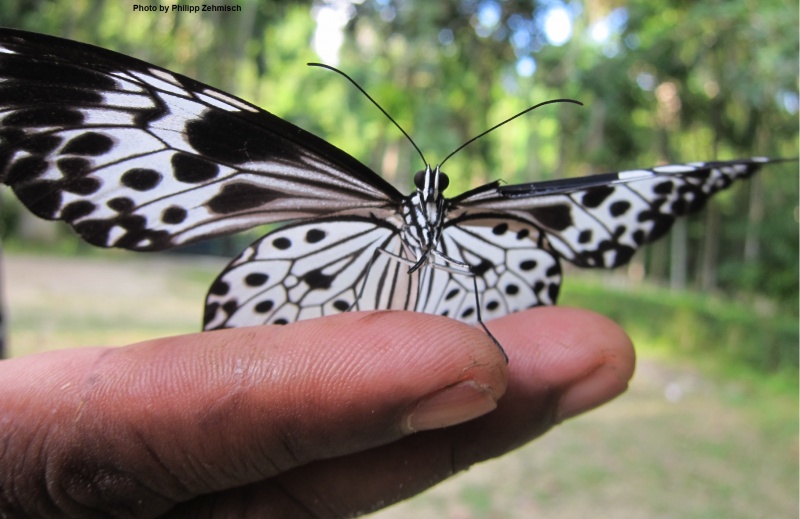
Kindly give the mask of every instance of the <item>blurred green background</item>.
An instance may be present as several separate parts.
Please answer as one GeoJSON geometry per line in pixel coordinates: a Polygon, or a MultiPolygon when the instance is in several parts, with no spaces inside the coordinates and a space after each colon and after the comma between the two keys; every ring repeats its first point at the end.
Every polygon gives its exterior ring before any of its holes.
{"type": "MultiPolygon", "coordinates": [[[[434,165],[468,139],[529,105],[566,96],[586,105],[548,105],[470,145],[447,162],[451,196],[496,178],[515,183],[678,162],[755,156],[796,157],[798,153],[798,4],[784,1],[555,1],[473,0],[425,2],[382,0],[312,2],[238,1],[242,13],[133,13],[133,3],[116,0],[0,1],[0,24],[89,42],[144,59],[229,91],[333,142],[407,192],[421,161],[404,137],[350,84],[329,72],[305,66],[308,61],[324,61],[348,72],[402,125],[434,165]]],[[[610,273],[566,271],[561,304],[591,308],[620,322],[632,335],[642,361],[630,394],[596,412],[565,424],[540,441],[375,517],[676,517],[797,517],[798,480],[797,411],[798,326],[798,164],[777,165],[717,196],[702,213],[681,221],[665,239],[639,252],[629,266],[610,273]]],[[[3,189],[0,207],[12,355],[86,344],[123,344],[145,338],[198,330],[204,291],[222,266],[259,233],[244,233],[198,250],[205,257],[96,250],[80,242],[63,224],[35,220],[3,189]]]]}

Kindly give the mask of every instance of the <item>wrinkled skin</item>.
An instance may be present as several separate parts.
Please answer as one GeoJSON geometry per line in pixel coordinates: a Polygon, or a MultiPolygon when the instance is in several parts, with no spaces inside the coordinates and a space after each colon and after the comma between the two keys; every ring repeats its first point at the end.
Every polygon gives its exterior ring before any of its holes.
{"type": "Polygon", "coordinates": [[[508,366],[485,332],[450,319],[409,312],[356,312],[280,326],[246,328],[157,339],[120,348],[97,347],[56,351],[0,362],[0,516],[15,517],[207,517],[332,518],[357,516],[409,497],[480,461],[499,456],[539,436],[561,421],[606,402],[624,391],[633,372],[635,354],[624,331],[603,317],[582,310],[548,307],[517,313],[488,324],[511,358],[508,366]]]}

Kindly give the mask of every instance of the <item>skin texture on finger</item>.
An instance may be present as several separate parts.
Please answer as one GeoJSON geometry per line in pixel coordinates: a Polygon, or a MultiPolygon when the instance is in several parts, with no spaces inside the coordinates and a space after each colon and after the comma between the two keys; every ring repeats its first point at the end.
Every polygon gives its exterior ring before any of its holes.
{"type": "Polygon", "coordinates": [[[92,348],[53,352],[0,362],[0,442],[4,466],[0,470],[0,510],[10,516],[59,517],[109,513],[117,517],[153,517],[168,511],[174,504],[197,496],[261,481],[316,460],[340,457],[390,443],[410,433],[409,415],[419,414],[422,401],[438,401],[460,383],[479,388],[482,398],[495,402],[505,392],[508,371],[500,353],[483,332],[444,318],[406,312],[347,313],[281,327],[260,327],[204,333],[149,341],[121,348],[92,348]]]}
{"type": "Polygon", "coordinates": [[[488,325],[509,353],[510,385],[495,411],[474,420],[452,427],[418,433],[390,444],[344,457],[316,462],[293,470],[270,480],[188,503],[168,517],[214,517],[327,518],[354,517],[389,505],[418,493],[475,463],[504,454],[542,435],[562,420],[601,405],[625,391],[634,371],[635,355],[628,336],[615,324],[602,316],[579,309],[548,307],[521,312],[492,322],[488,325]]]}

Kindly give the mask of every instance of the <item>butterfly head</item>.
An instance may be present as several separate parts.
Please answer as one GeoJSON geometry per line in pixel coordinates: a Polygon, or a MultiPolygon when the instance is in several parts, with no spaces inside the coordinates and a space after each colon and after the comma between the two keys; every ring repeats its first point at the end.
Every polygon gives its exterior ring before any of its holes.
{"type": "Polygon", "coordinates": [[[414,183],[420,196],[422,202],[432,202],[439,198],[441,194],[449,185],[449,178],[445,173],[441,172],[438,166],[432,170],[429,164],[425,170],[418,171],[414,177],[414,183]]]}

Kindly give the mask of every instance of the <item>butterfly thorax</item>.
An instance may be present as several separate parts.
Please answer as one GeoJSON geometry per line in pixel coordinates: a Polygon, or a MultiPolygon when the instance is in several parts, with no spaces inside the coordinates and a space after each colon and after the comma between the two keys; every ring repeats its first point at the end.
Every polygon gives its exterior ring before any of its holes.
{"type": "Polygon", "coordinates": [[[404,223],[402,234],[405,244],[413,250],[415,255],[415,262],[409,272],[413,272],[422,266],[432,261],[432,256],[436,250],[440,239],[444,220],[449,208],[448,202],[442,193],[449,183],[448,177],[439,170],[438,166],[433,169],[428,165],[425,170],[420,171],[415,175],[414,182],[417,190],[403,200],[402,215],[404,223]]]}

